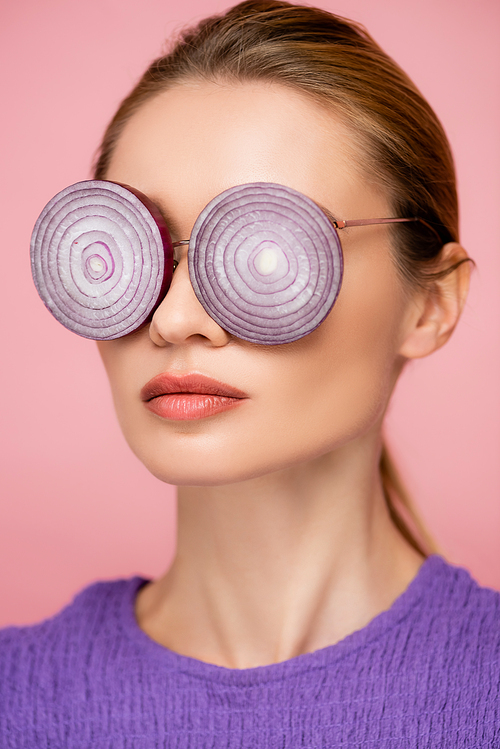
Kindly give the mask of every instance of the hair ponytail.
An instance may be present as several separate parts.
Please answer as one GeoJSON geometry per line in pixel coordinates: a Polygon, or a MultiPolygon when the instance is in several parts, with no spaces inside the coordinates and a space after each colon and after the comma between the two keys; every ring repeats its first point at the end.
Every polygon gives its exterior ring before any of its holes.
{"type": "Polygon", "coordinates": [[[385,498],[391,519],[402,535],[415,550],[424,556],[438,552],[438,547],[422,521],[392,459],[387,446],[384,441],[382,448],[379,465],[381,480],[385,498]]]}

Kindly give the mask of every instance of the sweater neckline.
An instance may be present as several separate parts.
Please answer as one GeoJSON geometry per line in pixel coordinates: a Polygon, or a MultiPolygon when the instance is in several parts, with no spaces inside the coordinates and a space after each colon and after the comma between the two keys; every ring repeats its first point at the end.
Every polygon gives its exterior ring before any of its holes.
{"type": "Polygon", "coordinates": [[[297,656],[282,662],[244,669],[233,669],[205,662],[173,651],[150,638],[140,627],[135,615],[135,601],[139,590],[151,580],[137,576],[126,581],[126,590],[121,600],[119,616],[119,625],[123,633],[139,650],[142,657],[150,659],[170,670],[203,680],[228,684],[234,686],[250,686],[284,679],[310,671],[321,669],[363,647],[386,634],[411,614],[426,593],[432,597],[431,590],[436,588],[447,574],[449,566],[441,556],[434,554],[426,558],[408,587],[395,600],[390,608],[378,614],[364,627],[351,633],[338,642],[315,651],[297,656]]]}

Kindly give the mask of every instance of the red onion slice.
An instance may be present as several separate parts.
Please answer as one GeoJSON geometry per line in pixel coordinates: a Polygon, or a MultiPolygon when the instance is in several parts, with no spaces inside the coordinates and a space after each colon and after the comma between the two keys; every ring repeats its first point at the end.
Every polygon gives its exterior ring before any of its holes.
{"type": "Polygon", "coordinates": [[[212,318],[227,331],[240,338],[251,342],[270,345],[292,342],[312,332],[328,315],[340,291],[343,269],[342,249],[336,230],[323,212],[312,200],[293,189],[278,184],[257,182],[230,188],[213,199],[200,214],[192,231],[188,253],[189,273],[196,296],[212,318]]]}
{"type": "Polygon", "coordinates": [[[115,339],[135,330],[148,320],[170,286],[173,264],[173,249],[169,231],[157,207],[144,195],[133,188],[108,181],[92,180],[77,183],[61,191],[46,206],[36,222],[31,239],[31,261],[33,278],[40,297],[57,320],[70,330],[84,337],[99,340],[115,339]]]}

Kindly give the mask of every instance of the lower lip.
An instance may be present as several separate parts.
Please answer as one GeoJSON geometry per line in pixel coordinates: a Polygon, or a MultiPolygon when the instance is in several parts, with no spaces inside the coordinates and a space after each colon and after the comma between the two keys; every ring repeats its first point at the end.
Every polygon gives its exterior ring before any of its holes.
{"type": "Polygon", "coordinates": [[[234,408],[241,404],[245,399],[206,394],[192,393],[174,393],[158,396],[145,403],[146,408],[155,414],[163,418],[173,420],[196,420],[215,415],[234,408]]]}

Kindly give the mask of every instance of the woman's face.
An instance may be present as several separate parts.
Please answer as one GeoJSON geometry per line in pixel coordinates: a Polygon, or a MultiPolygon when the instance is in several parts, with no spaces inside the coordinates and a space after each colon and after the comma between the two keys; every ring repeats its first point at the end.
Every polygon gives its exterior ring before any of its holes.
{"type": "MultiPolygon", "coordinates": [[[[328,317],[314,332],[293,343],[272,346],[252,344],[227,334],[205,311],[194,294],[189,280],[186,245],[178,248],[178,265],[170,288],[149,326],[117,340],[98,343],[109,378],[119,419],[129,446],[154,475],[169,483],[194,485],[223,484],[251,478],[321,456],[351,442],[354,447],[379,424],[403,359],[398,352],[404,339],[408,302],[391,256],[388,227],[374,226],[340,231],[344,255],[344,278],[339,297],[328,317]],[[168,396],[177,403],[162,409],[160,400],[145,404],[143,386],[161,373],[176,375],[200,374],[230,386],[246,396],[220,411],[221,398],[206,396],[214,411],[189,408],[196,396],[168,396]],[[189,418],[178,418],[184,403],[189,418]]],[[[259,181],[277,182],[304,193],[340,219],[391,216],[390,208],[379,186],[364,173],[365,160],[347,126],[307,98],[282,86],[259,83],[229,85],[195,82],[178,85],[144,105],[127,124],[114,153],[106,178],[138,188],[162,209],[174,241],[188,239],[198,214],[212,198],[233,185],[259,181]]]]}

